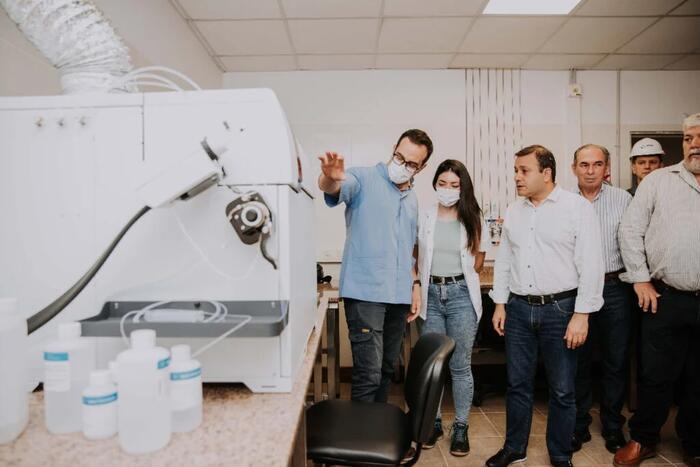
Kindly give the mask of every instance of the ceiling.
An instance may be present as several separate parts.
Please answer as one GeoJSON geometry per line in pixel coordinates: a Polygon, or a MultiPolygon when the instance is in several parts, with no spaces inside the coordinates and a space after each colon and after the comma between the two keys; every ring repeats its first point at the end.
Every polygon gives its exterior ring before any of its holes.
{"type": "Polygon", "coordinates": [[[486,68],[640,70],[700,70],[700,0],[582,0],[568,16],[481,16],[486,0],[170,0],[222,71],[249,71],[486,68]]]}

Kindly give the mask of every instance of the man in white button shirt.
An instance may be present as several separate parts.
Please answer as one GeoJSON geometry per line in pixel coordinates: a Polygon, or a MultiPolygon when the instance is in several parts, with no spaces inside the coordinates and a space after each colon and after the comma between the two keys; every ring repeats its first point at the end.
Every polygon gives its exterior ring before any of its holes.
{"type": "Polygon", "coordinates": [[[604,274],[598,219],[591,204],[579,195],[566,191],[555,185],[556,167],[554,156],[546,147],[535,145],[520,150],[515,157],[515,182],[520,198],[508,207],[503,224],[503,233],[494,269],[494,287],[490,294],[496,306],[493,318],[493,326],[497,333],[505,337],[508,379],[506,440],[503,448],[486,462],[487,467],[502,467],[525,459],[532,417],[534,380],[539,352],[545,365],[549,388],[549,403],[546,440],[551,463],[555,467],[571,466],[572,444],[576,414],[574,385],[577,360],[576,349],[586,341],[588,327],[588,314],[601,309],[604,274]]]}

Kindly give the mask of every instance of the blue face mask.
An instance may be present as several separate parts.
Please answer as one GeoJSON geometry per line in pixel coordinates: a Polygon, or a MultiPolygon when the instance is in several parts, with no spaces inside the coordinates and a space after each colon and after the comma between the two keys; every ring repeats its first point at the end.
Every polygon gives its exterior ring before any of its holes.
{"type": "Polygon", "coordinates": [[[407,182],[413,177],[414,173],[409,170],[408,169],[405,164],[400,165],[395,163],[393,160],[388,164],[388,174],[391,181],[396,184],[399,185],[403,184],[407,182]]]}

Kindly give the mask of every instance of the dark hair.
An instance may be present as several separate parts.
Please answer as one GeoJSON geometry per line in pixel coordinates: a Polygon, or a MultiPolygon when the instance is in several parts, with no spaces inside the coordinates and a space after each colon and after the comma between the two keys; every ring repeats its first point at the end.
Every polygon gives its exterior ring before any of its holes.
{"type": "Polygon", "coordinates": [[[458,218],[464,226],[467,233],[468,243],[468,247],[472,254],[478,253],[481,234],[481,216],[482,212],[474,194],[474,187],[469,173],[464,164],[459,161],[452,159],[446,159],[437,167],[432,184],[434,189],[436,189],[438,178],[442,173],[449,171],[457,175],[460,181],[460,197],[457,204],[458,218]]]}
{"type": "Polygon", "coordinates": [[[606,147],[592,143],[588,143],[581,146],[574,152],[574,165],[577,161],[577,157],[580,151],[591,148],[598,149],[604,154],[605,158],[605,163],[608,164],[610,157],[610,152],[606,147]]]}
{"type": "Polygon", "coordinates": [[[555,182],[556,176],[556,161],[551,151],[542,145],[531,145],[520,150],[514,155],[517,157],[525,156],[534,153],[537,159],[540,173],[547,168],[551,168],[552,178],[552,182],[555,182]]]}
{"type": "Polygon", "coordinates": [[[425,146],[427,150],[427,156],[423,162],[423,165],[425,165],[429,159],[433,151],[433,145],[432,141],[428,135],[423,131],[419,129],[409,129],[404,132],[399,138],[396,144],[397,147],[404,138],[408,138],[413,144],[425,146]]]}

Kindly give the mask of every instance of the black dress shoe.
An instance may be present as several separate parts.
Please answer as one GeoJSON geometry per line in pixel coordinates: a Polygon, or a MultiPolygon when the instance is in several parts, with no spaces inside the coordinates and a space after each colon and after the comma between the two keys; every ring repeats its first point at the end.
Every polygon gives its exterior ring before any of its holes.
{"type": "Polygon", "coordinates": [[[610,453],[615,454],[616,452],[627,444],[627,442],[621,430],[611,432],[605,433],[604,432],[603,437],[605,441],[605,447],[610,453]]]}
{"type": "Polygon", "coordinates": [[[526,454],[513,452],[504,448],[497,453],[486,461],[486,467],[506,467],[512,463],[521,462],[527,459],[526,454]]]}
{"type": "Polygon", "coordinates": [[[583,443],[587,442],[591,440],[591,436],[590,432],[587,428],[585,431],[574,433],[572,437],[572,448],[573,452],[579,451],[582,447],[583,443]]]}
{"type": "Polygon", "coordinates": [[[557,461],[552,461],[550,460],[552,467],[573,467],[573,465],[571,460],[557,461]]]}

